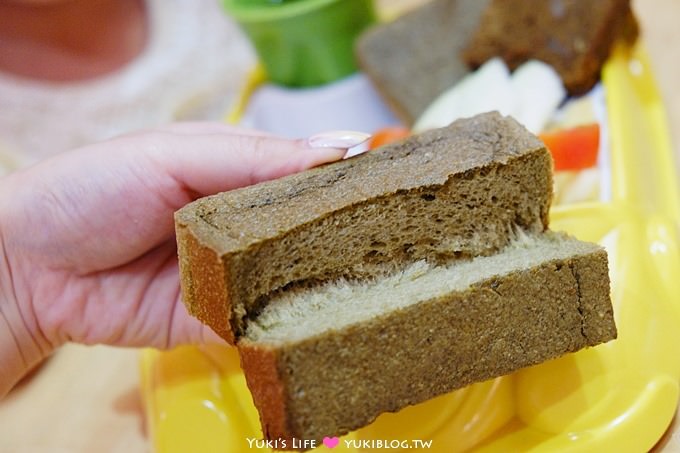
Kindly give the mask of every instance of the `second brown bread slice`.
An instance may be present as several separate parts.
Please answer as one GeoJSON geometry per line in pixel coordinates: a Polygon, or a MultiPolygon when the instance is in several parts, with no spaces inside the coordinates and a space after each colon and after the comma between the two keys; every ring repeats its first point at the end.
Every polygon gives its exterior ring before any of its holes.
{"type": "Polygon", "coordinates": [[[552,193],[552,160],[543,143],[512,119],[494,112],[455,122],[448,127],[427,132],[353,158],[266,183],[201,199],[188,205],[175,214],[183,298],[190,312],[232,344],[243,334],[246,322],[262,310],[271,296],[279,290],[313,285],[342,278],[357,280],[377,277],[419,260],[437,264],[494,253],[508,244],[517,229],[536,233],[546,230],[552,193]]]}
{"type": "Polygon", "coordinates": [[[295,447],[293,439],[315,440],[318,446],[324,437],[340,436],[369,423],[383,412],[395,411],[475,382],[479,382],[617,338],[609,290],[607,255],[603,248],[557,233],[521,235],[500,253],[435,267],[421,261],[393,274],[367,282],[340,281],[309,289],[285,292],[264,309],[258,318],[249,323],[246,335],[238,343],[243,369],[260,417],[265,439],[285,439],[288,447],[295,447]]]}

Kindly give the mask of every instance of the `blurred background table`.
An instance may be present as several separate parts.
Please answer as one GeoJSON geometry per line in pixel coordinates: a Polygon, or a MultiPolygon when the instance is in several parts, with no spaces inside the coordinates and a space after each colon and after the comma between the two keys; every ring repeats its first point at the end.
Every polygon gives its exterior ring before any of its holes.
{"type": "MultiPolygon", "coordinates": [[[[68,345],[60,350],[40,368],[0,403],[0,452],[118,452],[133,453],[150,451],[151,447],[147,437],[138,380],[138,352],[134,350],[118,349],[101,346],[91,347],[68,345]]],[[[680,90],[676,86],[680,78],[680,28],[677,23],[680,16],[680,0],[633,0],[635,11],[641,23],[642,37],[651,58],[657,80],[665,102],[676,160],[680,162],[680,90]]],[[[659,452],[680,452],[680,428],[675,421],[655,450],[659,452]]],[[[378,0],[378,6],[395,11],[404,11],[428,0],[378,0]]]]}

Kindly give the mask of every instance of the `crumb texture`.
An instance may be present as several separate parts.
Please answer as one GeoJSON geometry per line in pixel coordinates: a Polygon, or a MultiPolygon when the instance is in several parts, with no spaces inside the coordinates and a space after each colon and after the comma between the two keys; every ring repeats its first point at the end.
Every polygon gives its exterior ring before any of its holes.
{"type": "MultiPolygon", "coordinates": [[[[284,292],[270,302],[257,318],[248,323],[247,338],[255,342],[282,344],[297,341],[374,318],[425,301],[442,297],[452,292],[464,291],[484,280],[537,266],[547,261],[562,260],[577,255],[591,253],[600,249],[597,245],[577,241],[565,235],[551,232],[538,235],[528,235],[520,231],[514,240],[502,252],[489,256],[481,256],[447,265],[439,266],[420,261],[390,275],[369,281],[348,281],[344,279],[309,289],[284,292]]],[[[579,281],[578,274],[573,274],[574,281],[579,281]]]]}
{"type": "MultiPolygon", "coordinates": [[[[369,423],[383,412],[395,411],[467,385],[489,379],[615,338],[616,331],[610,303],[606,252],[600,247],[560,235],[549,233],[519,239],[499,254],[439,268],[418,263],[406,271],[360,287],[345,283],[324,287],[325,295],[300,293],[297,300],[283,300],[271,305],[239,344],[239,349],[255,354],[275,355],[285,398],[285,418],[289,435],[319,440],[326,436],[341,435],[369,423]]],[[[260,407],[264,424],[278,424],[276,416],[268,420],[267,410],[260,407]]]]}
{"type": "Polygon", "coordinates": [[[535,232],[546,230],[552,191],[552,163],[549,153],[538,139],[513,120],[494,112],[455,122],[449,127],[430,131],[351,159],[266,183],[198,200],[176,214],[177,227],[186,228],[195,239],[221,259],[233,316],[230,321],[238,336],[242,333],[244,319],[257,313],[275,291],[295,285],[311,285],[340,278],[359,279],[372,278],[418,260],[438,263],[493,253],[508,244],[515,228],[535,232]]]}

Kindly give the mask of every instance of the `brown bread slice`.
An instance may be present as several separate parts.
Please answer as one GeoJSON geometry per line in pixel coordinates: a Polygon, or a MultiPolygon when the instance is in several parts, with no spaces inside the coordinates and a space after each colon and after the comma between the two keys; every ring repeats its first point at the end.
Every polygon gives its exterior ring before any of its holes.
{"type": "Polygon", "coordinates": [[[417,263],[401,272],[366,283],[340,282],[317,288],[287,292],[271,302],[258,318],[250,322],[246,335],[238,344],[242,365],[267,439],[287,439],[292,446],[292,438],[321,440],[326,436],[339,436],[367,424],[385,411],[395,411],[472,383],[482,381],[616,338],[616,332],[610,299],[606,252],[597,245],[581,242],[566,236],[548,232],[521,237],[499,254],[458,262],[446,267],[417,263]]]}
{"type": "Polygon", "coordinates": [[[615,42],[620,39],[632,42],[637,38],[638,27],[630,5],[630,0],[541,0],[531,1],[493,0],[484,13],[478,28],[462,54],[465,61],[474,68],[481,66],[487,60],[496,56],[502,57],[511,70],[531,59],[538,59],[551,65],[559,73],[566,88],[573,95],[583,94],[590,90],[600,78],[601,67],[608,57],[615,42]]]}
{"type": "Polygon", "coordinates": [[[482,13],[489,0],[433,0],[389,23],[377,25],[362,34],[356,45],[356,54],[359,65],[397,116],[407,124],[412,124],[437,97],[469,73],[469,67],[459,56],[477,26],[482,13]]]}
{"type": "Polygon", "coordinates": [[[547,228],[552,191],[552,160],[543,143],[512,119],[494,112],[455,122],[448,127],[427,132],[350,159],[258,185],[197,200],[177,212],[175,216],[183,298],[190,312],[232,344],[243,333],[246,320],[256,316],[274,292],[294,286],[310,285],[339,278],[362,279],[376,277],[397,267],[422,259],[432,262],[443,262],[480,255],[489,255],[507,245],[515,228],[539,233],[547,228]]]}

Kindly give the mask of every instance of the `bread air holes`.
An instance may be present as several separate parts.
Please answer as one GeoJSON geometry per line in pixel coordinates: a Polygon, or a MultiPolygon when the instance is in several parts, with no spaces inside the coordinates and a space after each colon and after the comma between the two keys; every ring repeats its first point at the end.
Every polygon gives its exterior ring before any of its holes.
{"type": "Polygon", "coordinates": [[[431,193],[426,193],[421,195],[421,198],[426,201],[433,201],[436,199],[436,195],[431,193]]]}
{"type": "Polygon", "coordinates": [[[363,259],[364,262],[373,262],[380,258],[382,255],[382,253],[376,250],[372,250],[364,254],[363,259]]]}
{"type": "Polygon", "coordinates": [[[405,255],[409,256],[413,251],[414,245],[413,243],[406,243],[402,245],[402,251],[405,255]]]}
{"type": "Polygon", "coordinates": [[[380,262],[385,257],[385,253],[386,243],[379,241],[374,240],[370,244],[370,250],[364,254],[363,259],[364,262],[380,262]]]}
{"type": "Polygon", "coordinates": [[[497,173],[497,168],[494,166],[487,166],[480,169],[479,172],[482,177],[492,176],[492,177],[496,175],[497,173]]]}
{"type": "Polygon", "coordinates": [[[386,245],[384,242],[375,240],[370,243],[370,248],[373,249],[382,249],[386,247],[386,245]]]}

